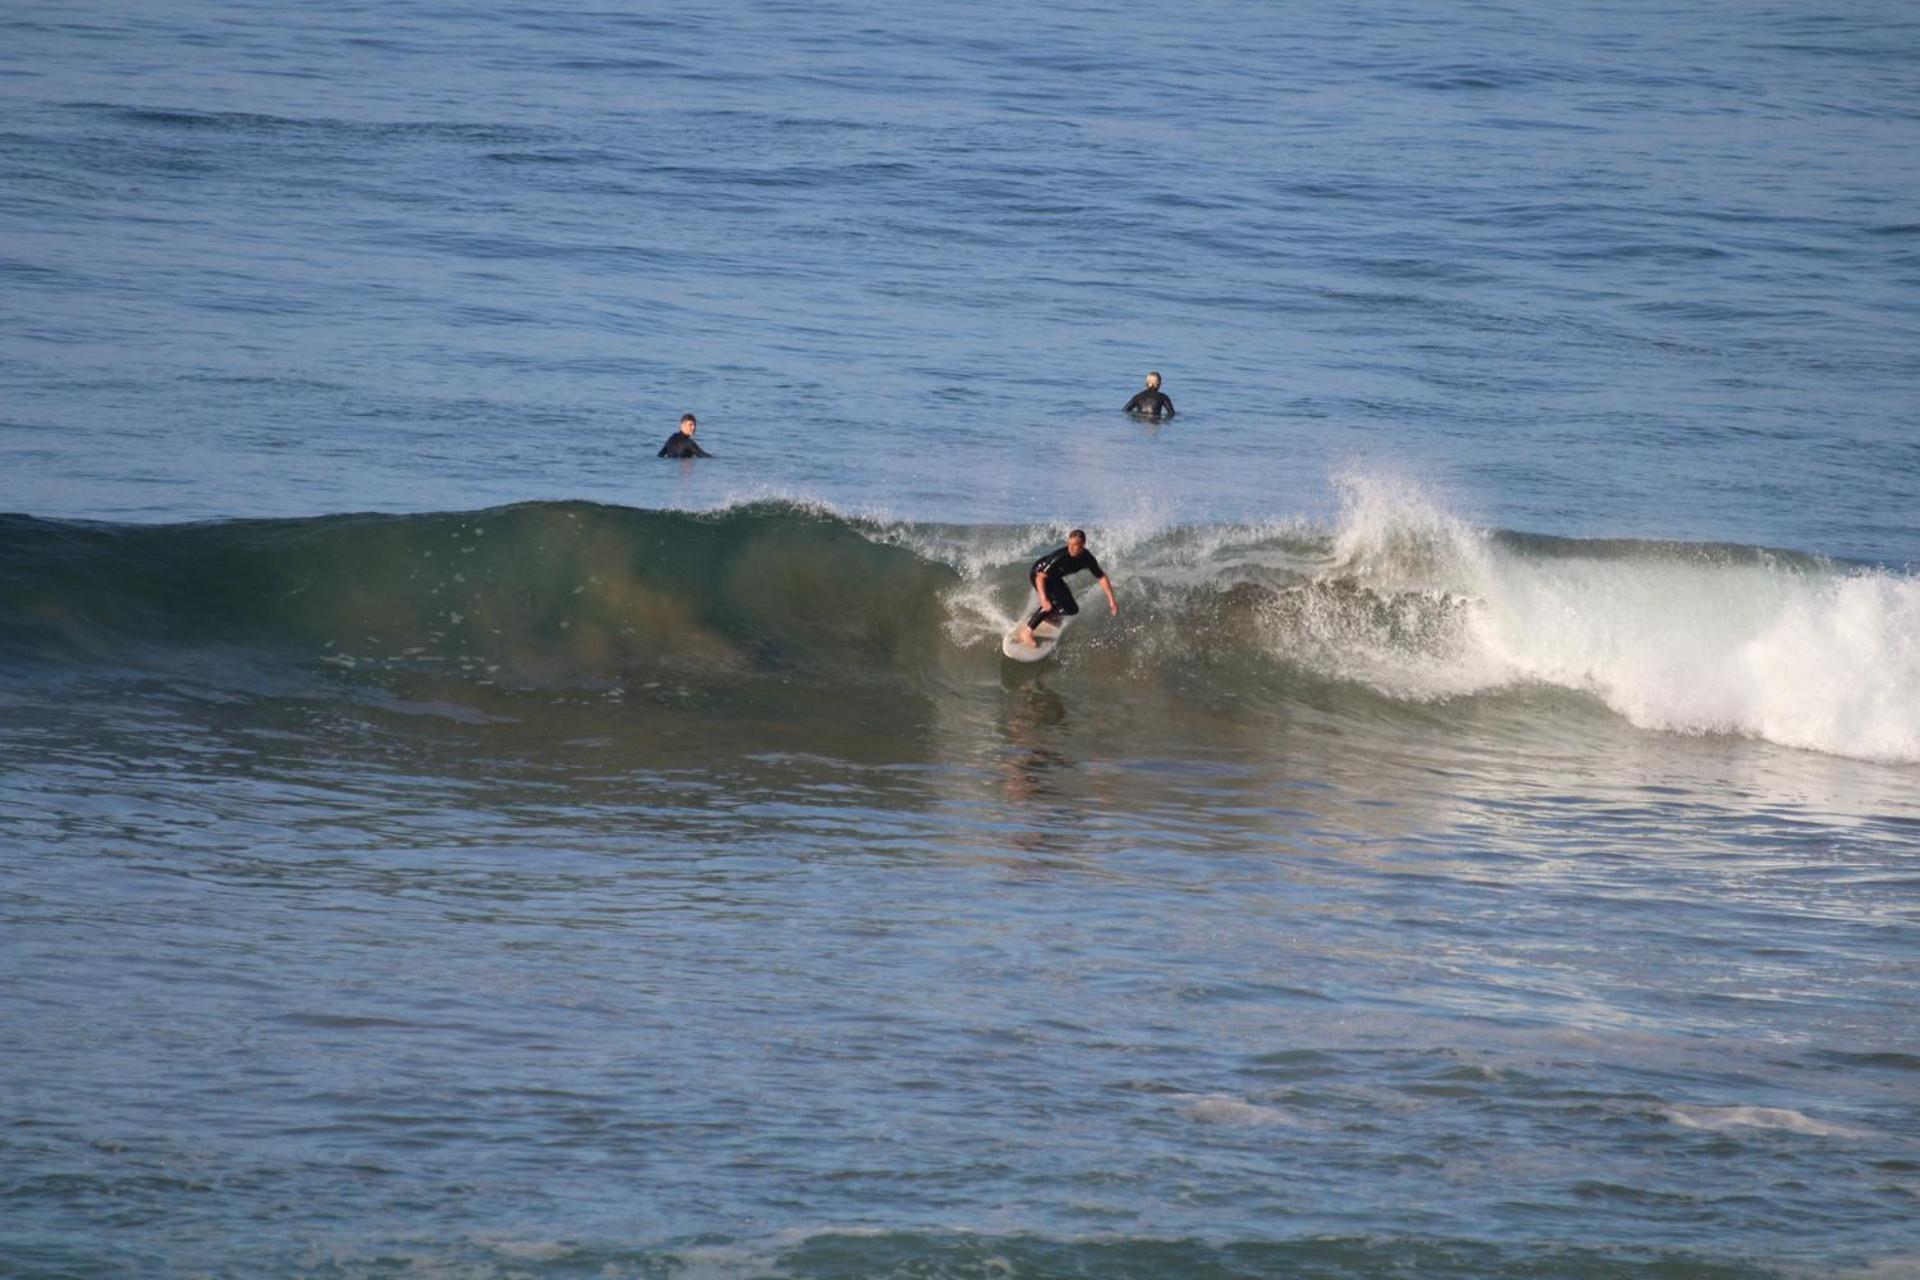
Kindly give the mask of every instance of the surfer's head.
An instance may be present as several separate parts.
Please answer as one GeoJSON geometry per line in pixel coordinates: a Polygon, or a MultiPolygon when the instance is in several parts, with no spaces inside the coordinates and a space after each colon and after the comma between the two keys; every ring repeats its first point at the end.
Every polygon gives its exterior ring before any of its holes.
{"type": "Polygon", "coordinates": [[[1146,376],[1146,386],[1150,389],[1156,390],[1160,387],[1162,380],[1161,374],[1157,371],[1149,371],[1146,376]]]}
{"type": "Polygon", "coordinates": [[[1083,529],[1074,529],[1067,536],[1067,546],[1070,553],[1077,555],[1084,549],[1086,542],[1086,535],[1083,529]]]}
{"type": "Polygon", "coordinates": [[[694,414],[686,413],[680,419],[679,428],[682,433],[689,436],[693,436],[697,429],[697,421],[694,414]]]}

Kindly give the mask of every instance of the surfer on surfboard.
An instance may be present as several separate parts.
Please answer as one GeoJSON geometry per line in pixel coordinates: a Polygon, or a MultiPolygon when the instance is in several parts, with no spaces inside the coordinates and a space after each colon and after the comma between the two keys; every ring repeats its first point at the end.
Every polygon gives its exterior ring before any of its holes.
{"type": "Polygon", "coordinates": [[[1029,577],[1039,599],[1039,607],[1026,620],[1020,630],[1020,642],[1031,648],[1038,648],[1033,628],[1056,619],[1079,613],[1078,603],[1063,579],[1070,574],[1084,571],[1091,572],[1108,600],[1111,614],[1117,616],[1117,601],[1107,575],[1087,546],[1084,530],[1074,529],[1069,534],[1065,545],[1037,559],[1030,568],[1029,577]]]}

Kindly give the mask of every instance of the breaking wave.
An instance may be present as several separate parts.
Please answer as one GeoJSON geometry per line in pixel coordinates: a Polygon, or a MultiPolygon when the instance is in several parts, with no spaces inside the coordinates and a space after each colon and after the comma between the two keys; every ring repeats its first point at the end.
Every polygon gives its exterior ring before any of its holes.
{"type": "Polygon", "coordinates": [[[1639,727],[1685,732],[1742,734],[1800,748],[1891,762],[1920,761],[1920,579],[1879,569],[1843,566],[1815,557],[1741,546],[1562,539],[1486,532],[1455,519],[1414,490],[1357,479],[1346,481],[1346,508],[1335,542],[1335,582],[1351,583],[1385,603],[1390,621],[1413,602],[1417,624],[1408,638],[1337,608],[1315,626],[1281,625],[1274,638],[1281,647],[1329,630],[1346,647],[1321,646],[1315,657],[1359,679],[1408,697],[1450,696],[1524,682],[1588,692],[1639,727]]]}
{"type": "MultiPolygon", "coordinates": [[[[0,516],[0,670],[19,674],[99,663],[151,671],[183,653],[266,657],[360,682],[413,673],[510,690],[622,684],[657,678],[814,684],[898,682],[922,689],[997,679],[996,641],[1024,605],[1023,564],[1058,536],[1052,529],[855,520],[818,507],[763,501],[713,512],[646,511],[581,503],[531,503],[475,512],[130,527],[0,516]]],[[[1894,763],[1920,762],[1920,581],[1908,574],[1751,547],[1569,539],[1486,530],[1454,516],[1415,486],[1355,475],[1341,480],[1342,512],[1332,525],[1096,527],[1092,535],[1122,594],[1121,618],[1085,624],[1050,669],[1057,677],[1198,687],[1253,702],[1363,690],[1367,696],[1431,704],[1532,685],[1577,692],[1649,730],[1746,735],[1800,748],[1894,763]]]]}

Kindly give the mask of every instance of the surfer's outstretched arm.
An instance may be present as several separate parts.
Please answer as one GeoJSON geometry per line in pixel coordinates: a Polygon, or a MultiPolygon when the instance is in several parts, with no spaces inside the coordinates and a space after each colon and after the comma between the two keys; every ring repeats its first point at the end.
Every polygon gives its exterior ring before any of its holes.
{"type": "Polygon", "coordinates": [[[1109,603],[1111,616],[1117,616],[1118,609],[1117,604],[1117,599],[1111,585],[1110,580],[1107,576],[1103,575],[1098,579],[1098,584],[1104,593],[1109,603]]]}

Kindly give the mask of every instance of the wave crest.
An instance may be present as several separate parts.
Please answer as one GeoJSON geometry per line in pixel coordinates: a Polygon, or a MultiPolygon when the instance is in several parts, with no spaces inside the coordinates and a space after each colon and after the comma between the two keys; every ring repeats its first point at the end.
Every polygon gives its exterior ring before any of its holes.
{"type": "Polygon", "coordinates": [[[1743,734],[1801,748],[1891,762],[1920,762],[1920,579],[1876,569],[1838,566],[1817,558],[1750,548],[1668,543],[1592,542],[1490,533],[1454,518],[1413,489],[1349,476],[1336,544],[1336,565],[1359,598],[1393,600],[1370,624],[1336,631],[1330,666],[1397,696],[1452,696],[1525,681],[1589,693],[1638,726],[1672,731],[1743,734]]]}
{"type": "MultiPolygon", "coordinates": [[[[367,679],[406,670],[513,688],[629,683],[663,673],[728,682],[760,678],[825,685],[893,680],[921,690],[995,679],[997,636],[1026,604],[1022,569],[1055,531],[853,520],[816,507],[762,502],[710,513],[643,511],[581,503],[531,503],[481,512],[137,527],[0,518],[0,668],[101,661],[140,666],[180,651],[255,650],[367,679]]],[[[1136,682],[1263,706],[1355,685],[1388,698],[1429,703],[1531,685],[1587,694],[1640,727],[1692,733],[1728,733],[1881,762],[1920,763],[1920,582],[1911,576],[1756,548],[1553,538],[1480,529],[1408,482],[1356,474],[1341,477],[1342,513],[1330,529],[1297,525],[1093,529],[1122,594],[1122,617],[1085,628],[1051,669],[1057,678],[1136,682]]]]}

